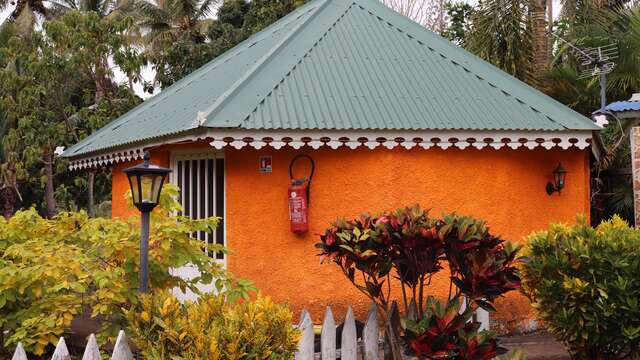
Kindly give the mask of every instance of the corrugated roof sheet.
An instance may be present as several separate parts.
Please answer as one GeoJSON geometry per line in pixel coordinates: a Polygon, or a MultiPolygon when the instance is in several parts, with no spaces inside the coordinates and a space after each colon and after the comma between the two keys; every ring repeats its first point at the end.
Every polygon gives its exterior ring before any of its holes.
{"type": "Polygon", "coordinates": [[[482,130],[599,130],[592,121],[386,7],[376,0],[313,0],[168,88],[65,152],[64,156],[75,157],[123,145],[182,132],[196,128],[297,129],[482,130]]]}
{"type": "Polygon", "coordinates": [[[640,111],[640,101],[619,101],[606,105],[606,109],[614,112],[627,111],[640,111]]]}

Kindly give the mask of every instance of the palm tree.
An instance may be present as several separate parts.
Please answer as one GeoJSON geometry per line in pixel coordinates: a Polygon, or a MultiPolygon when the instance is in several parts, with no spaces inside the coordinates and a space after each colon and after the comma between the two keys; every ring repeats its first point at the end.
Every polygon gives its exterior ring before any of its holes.
{"type": "Polygon", "coordinates": [[[480,3],[472,15],[470,30],[465,43],[466,49],[522,80],[530,83],[534,82],[533,52],[534,48],[531,27],[531,21],[528,0],[488,0],[480,3]]]}
{"type": "Polygon", "coordinates": [[[530,25],[534,51],[533,68],[534,72],[538,75],[542,74],[548,67],[550,58],[549,35],[547,33],[547,23],[546,19],[548,7],[547,3],[551,3],[551,0],[530,0],[529,7],[530,25]]]}
{"type": "Polygon", "coordinates": [[[145,44],[149,45],[151,53],[152,52],[161,50],[163,41],[173,41],[186,34],[196,43],[203,43],[206,39],[206,33],[213,20],[209,18],[218,2],[217,0],[150,0],[152,1],[141,0],[136,6],[138,21],[143,34],[142,38],[145,44]]]}
{"type": "Polygon", "coordinates": [[[209,17],[218,5],[218,0],[138,0],[135,7],[135,15],[140,33],[139,40],[145,49],[144,54],[155,69],[156,73],[153,86],[168,86],[212,58],[211,45],[207,42],[209,29],[215,21],[209,17]]]}

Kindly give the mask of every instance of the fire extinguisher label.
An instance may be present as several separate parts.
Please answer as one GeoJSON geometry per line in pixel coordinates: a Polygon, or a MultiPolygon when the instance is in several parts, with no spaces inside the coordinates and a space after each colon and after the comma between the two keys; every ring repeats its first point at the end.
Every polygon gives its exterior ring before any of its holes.
{"type": "Polygon", "coordinates": [[[290,201],[290,212],[291,222],[295,224],[302,224],[306,223],[306,206],[304,198],[300,197],[297,197],[297,193],[293,192],[292,191],[290,201]]]}

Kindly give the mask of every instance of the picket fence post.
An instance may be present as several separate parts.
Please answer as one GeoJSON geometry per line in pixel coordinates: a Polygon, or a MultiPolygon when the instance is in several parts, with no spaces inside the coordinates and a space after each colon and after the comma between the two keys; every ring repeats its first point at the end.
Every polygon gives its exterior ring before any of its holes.
{"type": "Polygon", "coordinates": [[[376,304],[372,302],[363,331],[363,343],[364,351],[363,349],[364,360],[377,360],[379,357],[379,332],[377,316],[377,308],[376,304]]]}
{"type": "Polygon", "coordinates": [[[67,348],[66,343],[63,337],[60,337],[59,341],[55,349],[51,360],[71,360],[70,354],[67,348]]]}
{"type": "Polygon", "coordinates": [[[15,351],[13,355],[12,360],[28,360],[26,353],[21,342],[19,342],[15,351]]]}
{"type": "Polygon", "coordinates": [[[120,330],[114,348],[111,360],[133,360],[133,355],[127,342],[125,332],[122,330],[120,330]]]}
{"type": "Polygon", "coordinates": [[[341,360],[357,360],[357,335],[354,316],[351,306],[349,306],[348,309],[343,327],[342,335],[341,340],[341,360]]]}
{"type": "Polygon", "coordinates": [[[304,310],[301,316],[301,321],[299,325],[299,330],[303,333],[299,343],[298,350],[295,354],[295,360],[313,360],[315,347],[314,338],[313,323],[309,313],[304,310]]]}
{"type": "Polygon", "coordinates": [[[82,360],[101,360],[99,349],[96,338],[94,334],[91,334],[89,338],[88,342],[83,355],[82,360]]]}
{"type": "Polygon", "coordinates": [[[325,313],[323,325],[321,335],[321,360],[336,360],[336,328],[335,323],[332,312],[330,307],[327,307],[325,313]]]}

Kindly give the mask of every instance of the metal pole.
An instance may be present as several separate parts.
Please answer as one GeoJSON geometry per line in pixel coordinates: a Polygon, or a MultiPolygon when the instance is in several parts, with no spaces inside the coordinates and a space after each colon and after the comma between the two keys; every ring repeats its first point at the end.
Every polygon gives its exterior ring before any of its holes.
{"type": "Polygon", "coordinates": [[[598,60],[596,64],[599,70],[600,79],[600,93],[601,107],[601,111],[604,112],[606,107],[606,82],[605,63],[603,58],[602,49],[601,47],[598,47],[598,60]]]}
{"type": "Polygon", "coordinates": [[[148,248],[149,240],[150,218],[150,212],[141,212],[141,231],[140,254],[140,267],[139,278],[140,282],[139,287],[139,293],[146,293],[148,289],[148,248]]]}
{"type": "Polygon", "coordinates": [[[606,75],[604,71],[600,71],[600,93],[601,107],[601,111],[604,112],[606,107],[606,75]]]}

